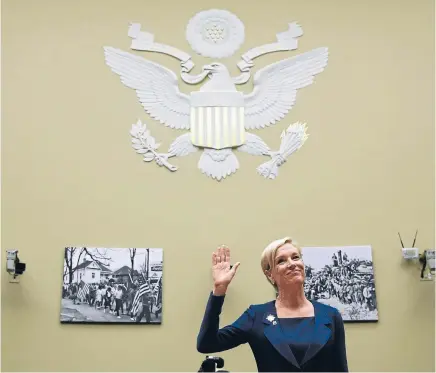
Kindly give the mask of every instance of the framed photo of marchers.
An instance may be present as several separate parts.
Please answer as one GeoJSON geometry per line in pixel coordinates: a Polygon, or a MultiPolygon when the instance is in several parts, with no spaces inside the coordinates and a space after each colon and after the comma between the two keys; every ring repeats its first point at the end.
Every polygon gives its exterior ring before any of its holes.
{"type": "Polygon", "coordinates": [[[330,305],[339,310],[345,322],[377,322],[379,318],[377,303],[374,272],[371,246],[347,246],[343,247],[302,247],[303,259],[306,269],[305,292],[307,299],[330,305]]]}
{"type": "Polygon", "coordinates": [[[161,324],[162,318],[163,266],[163,248],[138,248],[64,247],[63,280],[61,296],[60,322],[66,324],[161,324]]]}

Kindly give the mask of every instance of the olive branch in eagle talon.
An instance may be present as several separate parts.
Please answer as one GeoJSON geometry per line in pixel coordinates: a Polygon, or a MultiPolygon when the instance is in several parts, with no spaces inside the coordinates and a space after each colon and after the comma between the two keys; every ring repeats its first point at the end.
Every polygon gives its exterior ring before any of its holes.
{"type": "Polygon", "coordinates": [[[132,137],[132,146],[136,151],[139,154],[143,155],[143,160],[147,162],[151,162],[154,160],[159,166],[163,166],[167,167],[170,171],[176,171],[177,167],[173,165],[168,162],[168,158],[172,156],[171,154],[159,153],[157,151],[161,144],[156,142],[155,138],[151,135],[149,130],[146,128],[146,124],[142,124],[139,119],[136,124],[133,124],[130,133],[132,137]]]}

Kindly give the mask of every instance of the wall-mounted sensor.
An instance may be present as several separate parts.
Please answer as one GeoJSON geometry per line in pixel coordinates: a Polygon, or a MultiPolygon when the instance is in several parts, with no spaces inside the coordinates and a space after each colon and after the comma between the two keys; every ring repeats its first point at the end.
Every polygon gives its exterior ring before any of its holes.
{"type": "Polygon", "coordinates": [[[21,262],[20,261],[18,257],[18,250],[7,250],[7,261],[6,268],[8,273],[12,275],[14,280],[16,280],[18,276],[22,275],[26,269],[26,264],[21,262]]]}
{"type": "Polygon", "coordinates": [[[415,234],[415,237],[413,243],[411,247],[404,247],[404,246],[400,233],[398,233],[402,247],[402,255],[404,259],[409,260],[418,259],[419,257],[419,252],[418,248],[415,248],[416,239],[418,231],[418,229],[415,234]]]}

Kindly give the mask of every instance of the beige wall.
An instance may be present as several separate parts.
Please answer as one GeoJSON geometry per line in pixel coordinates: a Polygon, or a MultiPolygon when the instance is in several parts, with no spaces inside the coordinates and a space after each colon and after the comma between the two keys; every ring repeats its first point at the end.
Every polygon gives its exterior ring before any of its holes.
{"type": "MultiPolygon", "coordinates": [[[[419,282],[419,269],[401,264],[397,231],[410,243],[417,227],[419,248],[434,247],[434,133],[433,102],[434,12],[432,0],[351,1],[209,1],[7,0],[2,3],[3,106],[2,129],[2,249],[16,247],[29,268],[19,285],[10,285],[2,269],[2,371],[195,371],[203,357],[196,352],[196,338],[210,287],[210,254],[217,244],[228,244],[242,264],[226,300],[222,323],[232,322],[249,304],[271,300],[273,293],[260,272],[259,253],[270,240],[290,234],[303,245],[373,245],[380,323],[345,325],[350,369],[354,371],[434,371],[434,284],[419,282]],[[241,169],[222,184],[202,176],[197,167],[199,154],[173,160],[181,168],[175,173],[144,162],[130,147],[129,128],[137,118],[143,119],[166,149],[177,133],[154,122],[144,113],[132,90],[125,88],[105,64],[101,47],[108,45],[128,50],[127,26],[130,21],[138,21],[160,41],[193,53],[183,35],[187,20],[199,10],[217,7],[233,10],[246,25],[246,40],[240,51],[225,62],[233,67],[244,50],[273,41],[277,32],[286,30],[288,22],[298,20],[306,33],[300,40],[300,52],[321,46],[330,47],[329,65],[313,85],[299,92],[295,108],[281,123],[260,133],[266,142],[277,149],[281,132],[291,121],[307,121],[310,136],[304,147],[281,168],[277,181],[263,180],[254,170],[264,159],[238,153],[241,169]],[[82,245],[106,247],[164,247],[164,313],[162,326],[62,326],[59,322],[63,246],[82,245]]],[[[235,371],[256,370],[248,345],[223,354],[228,369],[235,371]]],[[[149,58],[178,71],[178,62],[162,55],[148,54],[149,58]]],[[[256,60],[256,68],[292,54],[281,53],[256,60]]],[[[207,60],[194,55],[198,67],[207,60]]]]}

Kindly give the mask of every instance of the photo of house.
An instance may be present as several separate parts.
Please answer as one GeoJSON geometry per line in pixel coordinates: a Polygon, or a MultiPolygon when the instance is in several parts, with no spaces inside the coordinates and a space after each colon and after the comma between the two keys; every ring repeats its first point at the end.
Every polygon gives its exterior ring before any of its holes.
{"type": "Polygon", "coordinates": [[[100,282],[108,279],[111,274],[111,270],[99,262],[91,260],[85,260],[78,265],[73,273],[73,279],[72,277],[73,282],[78,282],[83,281],[87,283],[95,282],[99,283],[100,282]]]}

